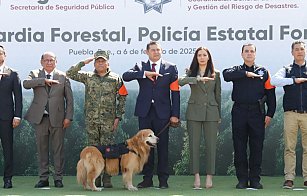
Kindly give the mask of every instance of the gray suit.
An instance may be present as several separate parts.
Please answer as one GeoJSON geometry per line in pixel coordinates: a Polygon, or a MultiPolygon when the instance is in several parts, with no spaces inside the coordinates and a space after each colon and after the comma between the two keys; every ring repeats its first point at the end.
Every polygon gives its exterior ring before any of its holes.
{"type": "Polygon", "coordinates": [[[49,138],[50,138],[52,147],[55,171],[54,180],[62,180],[64,163],[64,140],[65,130],[63,130],[63,123],[64,119],[73,120],[73,96],[69,80],[68,79],[63,72],[55,69],[53,75],[53,79],[59,81],[59,84],[53,84],[48,93],[48,88],[45,82],[45,71],[42,69],[31,71],[27,79],[23,83],[24,88],[29,89],[33,88],[34,95],[33,100],[24,118],[34,125],[36,132],[36,137],[38,152],[40,180],[48,181],[49,173],[49,138]],[[49,106],[49,115],[44,115],[47,102],[49,106]]]}
{"type": "Polygon", "coordinates": [[[187,127],[189,135],[190,153],[190,164],[191,174],[199,173],[199,158],[200,154],[199,150],[200,146],[201,134],[202,130],[204,130],[204,134],[206,153],[206,161],[205,165],[207,174],[211,175],[215,173],[215,167],[216,145],[218,126],[218,122],[221,118],[221,89],[220,72],[215,70],[216,73],[214,81],[208,81],[204,83],[199,81],[198,82],[196,77],[191,77],[187,74],[183,76],[179,79],[179,85],[184,86],[185,84],[189,84],[191,89],[191,94],[188,103],[186,114],[187,123],[187,127]]]}

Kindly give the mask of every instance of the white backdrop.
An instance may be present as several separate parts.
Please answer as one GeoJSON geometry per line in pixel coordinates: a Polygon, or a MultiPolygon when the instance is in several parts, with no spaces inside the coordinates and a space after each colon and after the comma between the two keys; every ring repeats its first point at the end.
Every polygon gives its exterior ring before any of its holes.
{"type": "MultiPolygon", "coordinates": [[[[147,56],[143,53],[147,42],[151,39],[159,41],[165,51],[164,58],[177,64],[180,76],[184,73],[184,68],[188,66],[192,59],[194,49],[200,46],[205,46],[210,49],[216,68],[220,70],[233,65],[243,63],[240,55],[242,43],[251,42],[257,45],[257,63],[266,66],[273,74],[282,66],[292,62],[292,57],[290,53],[290,46],[294,39],[307,40],[307,19],[306,15],[307,1],[301,0],[168,0],[33,0],[0,0],[0,44],[5,46],[7,51],[7,64],[18,70],[22,80],[26,77],[30,70],[38,68],[41,54],[45,51],[52,51],[56,53],[58,60],[58,69],[65,71],[72,65],[90,56],[98,49],[110,50],[112,54],[110,58],[111,69],[120,74],[132,67],[135,63],[141,60],[146,60],[147,56]]],[[[223,83],[224,90],[228,88],[229,84],[223,83]]],[[[84,69],[93,70],[92,64],[84,69]]],[[[127,86],[132,89],[135,82],[127,86]]]]}

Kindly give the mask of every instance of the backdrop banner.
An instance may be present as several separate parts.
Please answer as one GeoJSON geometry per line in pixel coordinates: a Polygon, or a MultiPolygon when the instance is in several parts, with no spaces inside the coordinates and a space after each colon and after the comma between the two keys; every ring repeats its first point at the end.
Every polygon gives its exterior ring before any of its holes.
{"type": "MultiPolygon", "coordinates": [[[[120,74],[132,67],[135,63],[141,60],[146,60],[145,49],[146,43],[150,40],[160,41],[163,48],[164,58],[177,64],[180,76],[184,73],[184,69],[190,64],[195,49],[200,46],[207,46],[211,51],[216,68],[221,70],[226,67],[242,63],[241,55],[241,45],[249,41],[257,45],[257,63],[267,66],[271,72],[275,72],[281,67],[291,62],[290,45],[293,40],[307,40],[307,25],[306,14],[307,2],[302,0],[153,0],[19,0],[0,0],[0,44],[6,47],[8,55],[8,64],[20,71],[21,78],[25,78],[29,70],[37,68],[41,54],[45,51],[52,51],[56,53],[58,58],[58,68],[64,71],[71,65],[92,55],[98,49],[108,50],[112,54],[110,59],[112,70],[120,74]]],[[[94,66],[85,66],[90,71],[94,66]]],[[[127,87],[133,87],[135,83],[130,83],[127,87]]]]}

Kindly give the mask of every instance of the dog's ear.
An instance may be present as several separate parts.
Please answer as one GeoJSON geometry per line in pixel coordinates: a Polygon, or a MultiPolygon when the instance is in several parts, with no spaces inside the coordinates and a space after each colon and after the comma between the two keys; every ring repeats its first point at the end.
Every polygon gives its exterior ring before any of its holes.
{"type": "Polygon", "coordinates": [[[141,137],[142,141],[146,140],[146,135],[144,131],[143,131],[141,135],[141,137]]]}
{"type": "Polygon", "coordinates": [[[133,141],[136,142],[140,140],[140,139],[144,139],[142,137],[142,131],[138,131],[136,135],[133,137],[133,141]]]}

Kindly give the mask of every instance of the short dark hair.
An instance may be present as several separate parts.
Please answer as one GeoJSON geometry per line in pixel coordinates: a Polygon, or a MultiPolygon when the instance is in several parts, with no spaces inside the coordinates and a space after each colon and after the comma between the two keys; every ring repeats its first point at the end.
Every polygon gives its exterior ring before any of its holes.
{"type": "Polygon", "coordinates": [[[298,41],[294,41],[291,45],[291,49],[293,50],[295,45],[298,44],[303,44],[305,49],[306,45],[305,42],[301,40],[296,40],[298,41]]]}
{"type": "Polygon", "coordinates": [[[160,47],[160,44],[156,41],[151,41],[147,44],[146,49],[147,50],[149,50],[150,46],[153,45],[159,45],[160,47]]]}
{"type": "Polygon", "coordinates": [[[4,46],[0,45],[0,48],[2,48],[4,55],[6,53],[5,50],[4,46]]]}
{"type": "Polygon", "coordinates": [[[241,52],[243,53],[244,47],[249,46],[253,46],[255,49],[256,52],[256,46],[254,44],[250,43],[247,43],[243,45],[242,48],[241,52]]]}

